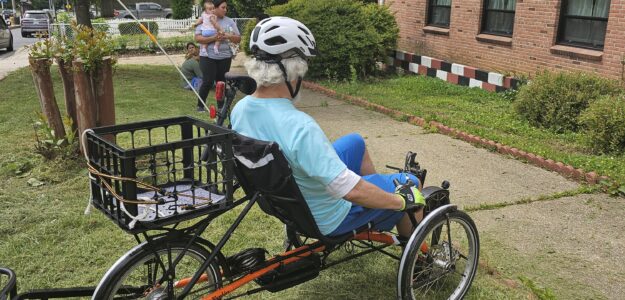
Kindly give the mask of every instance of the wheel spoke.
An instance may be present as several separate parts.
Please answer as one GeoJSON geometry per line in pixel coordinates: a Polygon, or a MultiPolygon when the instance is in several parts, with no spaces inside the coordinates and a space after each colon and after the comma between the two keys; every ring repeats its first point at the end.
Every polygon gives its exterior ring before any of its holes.
{"type": "Polygon", "coordinates": [[[408,253],[417,253],[411,258],[410,268],[405,268],[400,272],[410,272],[405,281],[405,286],[400,286],[400,294],[407,295],[409,299],[423,298],[432,299],[461,299],[469,289],[475,275],[478,257],[478,239],[474,224],[466,214],[460,211],[455,211],[447,214],[438,216],[428,222],[422,230],[407,248],[408,253]],[[416,247],[426,241],[432,241],[425,258],[416,247]]]}
{"type": "MultiPolygon", "coordinates": [[[[175,299],[182,288],[178,289],[173,288],[174,282],[194,275],[208,256],[207,252],[200,246],[193,246],[187,249],[188,245],[180,246],[171,246],[167,244],[143,252],[138,254],[116,273],[111,275],[111,281],[105,284],[111,288],[107,288],[106,294],[98,299],[175,299]],[[170,267],[174,268],[169,273],[170,267]],[[173,265],[174,259],[177,264],[173,265]]],[[[221,279],[218,274],[216,265],[211,264],[205,272],[204,279],[195,284],[189,295],[195,295],[191,299],[200,294],[204,294],[221,286],[221,279]],[[202,290],[206,293],[196,293],[202,290]]]]}

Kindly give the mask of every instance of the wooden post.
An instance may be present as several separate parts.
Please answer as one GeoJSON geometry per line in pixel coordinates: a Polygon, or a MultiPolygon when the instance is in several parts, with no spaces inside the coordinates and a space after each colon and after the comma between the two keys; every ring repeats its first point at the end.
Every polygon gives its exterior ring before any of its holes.
{"type": "Polygon", "coordinates": [[[51,60],[49,59],[29,59],[34,83],[40,102],[42,113],[46,117],[48,125],[54,132],[54,136],[58,139],[65,138],[65,131],[58,106],[55,98],[50,70],[51,60]]]}
{"type": "Polygon", "coordinates": [[[74,84],[73,74],[71,69],[72,65],[71,61],[67,62],[60,58],[57,58],[57,62],[59,66],[59,72],[61,76],[63,84],[65,101],[66,110],[67,114],[72,120],[72,127],[71,129],[75,136],[79,135],[78,134],[78,123],[76,109],[76,102],[74,84]]]}
{"type": "Polygon", "coordinates": [[[113,86],[112,61],[111,57],[105,57],[103,60],[101,65],[97,69],[93,77],[93,83],[95,99],[98,106],[97,126],[102,126],[115,125],[114,87],[113,86]]]}
{"type": "MultiPolygon", "coordinates": [[[[74,80],[76,104],[77,120],[79,133],[80,137],[85,130],[91,128],[96,127],[96,104],[93,95],[90,76],[89,72],[85,71],[83,62],[79,59],[73,61],[74,73],[74,80]]],[[[84,150],[85,145],[81,145],[81,150],[84,150]]]]}
{"type": "MultiPolygon", "coordinates": [[[[113,77],[112,64],[113,62],[111,57],[104,57],[101,64],[95,71],[92,77],[92,82],[94,90],[95,101],[97,104],[97,126],[106,126],[115,124],[114,88],[113,87],[113,77]]],[[[114,135],[105,137],[114,143],[114,135]]]]}

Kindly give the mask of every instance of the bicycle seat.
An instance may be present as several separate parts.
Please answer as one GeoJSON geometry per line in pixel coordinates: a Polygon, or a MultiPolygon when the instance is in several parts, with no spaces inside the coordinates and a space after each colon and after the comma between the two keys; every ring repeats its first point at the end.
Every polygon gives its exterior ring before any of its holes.
{"type": "Polygon", "coordinates": [[[249,95],[255,92],[257,86],[254,79],[246,75],[240,74],[235,74],[228,71],[225,75],[225,80],[243,93],[249,95]]]}
{"type": "Polygon", "coordinates": [[[261,196],[258,200],[258,204],[264,212],[277,218],[289,227],[306,236],[317,239],[329,246],[339,244],[352,237],[352,233],[336,237],[325,236],[321,233],[295,180],[288,162],[284,156],[277,143],[258,140],[241,135],[236,133],[233,140],[233,147],[236,165],[235,173],[245,192],[250,196],[258,192],[261,196]]]}

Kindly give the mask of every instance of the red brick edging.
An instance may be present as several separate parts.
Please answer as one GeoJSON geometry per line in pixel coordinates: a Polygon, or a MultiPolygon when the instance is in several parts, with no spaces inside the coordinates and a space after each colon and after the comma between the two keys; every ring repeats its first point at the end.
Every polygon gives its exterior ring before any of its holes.
{"type": "MultiPolygon", "coordinates": [[[[577,169],[570,165],[554,161],[532,153],[528,153],[522,150],[476,136],[445,125],[435,121],[430,121],[428,126],[437,128],[440,133],[463,140],[470,143],[493,149],[500,153],[510,155],[520,159],[526,160],[527,162],[545,169],[556,172],[566,177],[591,184],[596,184],[600,181],[610,179],[606,176],[599,176],[595,171],[587,172],[582,169],[577,169]]],[[[319,92],[331,97],[342,100],[352,104],[371,109],[376,111],[396,118],[401,117],[407,118],[408,123],[423,127],[426,126],[426,120],[422,118],[408,114],[373,103],[361,98],[348,95],[340,94],[333,90],[309,81],[304,81],[303,86],[308,89],[319,92]]]]}

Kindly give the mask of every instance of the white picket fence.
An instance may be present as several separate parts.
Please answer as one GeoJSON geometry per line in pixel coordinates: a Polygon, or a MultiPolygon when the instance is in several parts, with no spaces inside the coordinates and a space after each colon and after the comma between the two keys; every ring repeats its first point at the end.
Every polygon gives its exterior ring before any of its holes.
{"type": "MultiPolygon", "coordinates": [[[[196,22],[197,18],[179,19],[153,18],[155,19],[141,19],[140,21],[145,23],[149,30],[150,22],[154,22],[158,24],[158,36],[172,36],[192,34],[193,30],[192,25],[196,22]]],[[[124,19],[113,19],[105,21],[107,23],[94,23],[92,24],[94,28],[106,28],[108,34],[112,36],[116,36],[120,35],[119,29],[119,25],[123,23],[129,23],[135,21],[124,19]]],[[[72,31],[71,25],[66,23],[54,23],[50,25],[50,33],[53,34],[64,35],[71,31],[72,31]]],[[[239,30],[242,31],[246,23],[254,19],[248,18],[235,18],[234,20],[239,30]]],[[[141,30],[137,30],[136,34],[142,34],[141,30]]]]}

